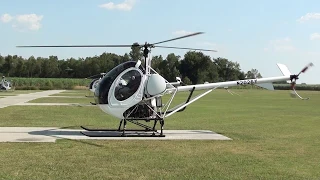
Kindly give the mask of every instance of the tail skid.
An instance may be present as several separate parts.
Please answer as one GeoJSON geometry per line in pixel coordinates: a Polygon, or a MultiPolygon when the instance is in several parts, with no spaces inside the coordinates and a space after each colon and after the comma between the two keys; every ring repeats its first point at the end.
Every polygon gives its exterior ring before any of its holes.
{"type": "Polygon", "coordinates": [[[295,98],[297,96],[302,100],[309,100],[310,98],[309,97],[305,98],[301,97],[296,91],[294,87],[293,90],[291,92],[291,96],[295,98]]]}

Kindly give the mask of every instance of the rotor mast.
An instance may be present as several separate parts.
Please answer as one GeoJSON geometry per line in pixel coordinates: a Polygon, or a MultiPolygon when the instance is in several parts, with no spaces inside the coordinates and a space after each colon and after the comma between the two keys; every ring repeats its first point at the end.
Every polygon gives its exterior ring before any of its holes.
{"type": "Polygon", "coordinates": [[[143,54],[145,62],[145,73],[146,75],[150,74],[149,62],[150,64],[151,62],[150,58],[152,57],[149,57],[149,53],[151,52],[151,47],[152,46],[148,46],[148,44],[146,41],[145,44],[143,47],[144,48],[143,50],[143,54]],[[150,47],[150,51],[148,48],[150,47]]]}

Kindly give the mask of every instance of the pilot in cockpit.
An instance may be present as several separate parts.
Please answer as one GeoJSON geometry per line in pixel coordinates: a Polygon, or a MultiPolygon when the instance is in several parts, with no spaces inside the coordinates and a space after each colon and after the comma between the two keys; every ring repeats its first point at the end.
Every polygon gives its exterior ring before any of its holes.
{"type": "Polygon", "coordinates": [[[117,99],[120,100],[124,100],[128,98],[135,93],[138,88],[140,84],[139,78],[138,80],[135,75],[131,75],[130,77],[123,79],[120,80],[119,85],[118,93],[117,99]]]}

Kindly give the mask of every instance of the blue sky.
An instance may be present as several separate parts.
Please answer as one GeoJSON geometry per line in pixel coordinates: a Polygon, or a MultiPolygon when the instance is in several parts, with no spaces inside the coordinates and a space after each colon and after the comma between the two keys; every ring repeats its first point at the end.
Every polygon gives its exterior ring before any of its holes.
{"type": "MultiPolygon", "coordinates": [[[[301,76],[300,81],[312,84],[320,84],[320,0],[280,0],[257,1],[249,0],[235,1],[227,0],[223,1],[207,0],[190,1],[186,0],[83,0],[52,1],[46,0],[0,0],[0,51],[1,55],[16,54],[26,58],[32,55],[46,57],[50,55],[56,55],[60,58],[83,57],[98,55],[104,52],[111,52],[119,54],[123,54],[130,51],[130,48],[94,48],[83,49],[76,48],[26,49],[16,48],[17,45],[59,45],[82,44],[131,44],[135,42],[143,43],[147,41],[151,43],[182,35],[185,33],[201,31],[206,33],[204,34],[168,43],[162,45],[214,49],[219,52],[205,53],[213,57],[224,57],[240,63],[242,70],[247,71],[253,68],[259,69],[263,77],[282,75],[278,69],[276,63],[286,64],[292,73],[298,73],[308,62],[313,62],[315,66],[306,73],[301,76]]],[[[158,48],[152,50],[152,55],[166,55],[171,52],[180,55],[184,55],[186,50],[171,50],[158,48]]]]}

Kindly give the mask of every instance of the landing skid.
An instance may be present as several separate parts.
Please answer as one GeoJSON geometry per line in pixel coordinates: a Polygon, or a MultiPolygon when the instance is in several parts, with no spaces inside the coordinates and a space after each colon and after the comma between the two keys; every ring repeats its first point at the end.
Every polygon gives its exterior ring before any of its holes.
{"type": "Polygon", "coordinates": [[[162,135],[154,132],[152,133],[138,133],[137,131],[133,131],[127,130],[126,133],[124,133],[120,131],[99,131],[94,132],[90,131],[86,132],[79,132],[82,134],[89,137],[165,137],[165,135],[162,135]]]}
{"type": "MultiPolygon", "coordinates": [[[[163,119],[147,119],[150,120],[154,120],[154,126],[152,127],[148,126],[137,121],[137,119],[122,119],[120,122],[118,129],[94,129],[81,126],[82,129],[86,130],[85,132],[81,131],[80,133],[86,136],[91,137],[166,137],[163,133],[163,129],[164,121],[163,119]],[[129,122],[141,127],[145,129],[126,129],[126,123],[129,122]],[[158,121],[160,122],[161,128],[160,132],[155,128],[158,121]]],[[[144,120],[146,119],[141,119],[144,120]]]]}

